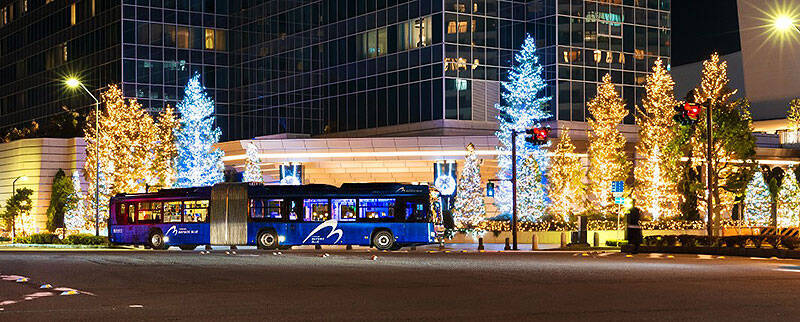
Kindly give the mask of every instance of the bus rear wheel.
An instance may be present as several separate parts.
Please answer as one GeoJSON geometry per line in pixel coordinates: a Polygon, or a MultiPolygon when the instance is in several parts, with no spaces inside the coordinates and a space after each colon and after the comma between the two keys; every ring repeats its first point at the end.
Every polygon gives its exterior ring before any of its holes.
{"type": "Polygon", "coordinates": [[[168,247],[165,242],[164,239],[163,233],[159,231],[154,231],[150,233],[148,241],[150,247],[155,250],[164,250],[168,248],[168,247]]]}
{"type": "Polygon", "coordinates": [[[268,231],[263,231],[259,233],[257,240],[257,244],[259,249],[263,249],[272,250],[276,249],[278,246],[278,238],[276,233],[273,231],[266,230],[268,231]]]}
{"type": "Polygon", "coordinates": [[[378,250],[389,250],[393,248],[395,242],[393,234],[389,231],[385,230],[381,230],[373,234],[372,243],[378,250]]]}

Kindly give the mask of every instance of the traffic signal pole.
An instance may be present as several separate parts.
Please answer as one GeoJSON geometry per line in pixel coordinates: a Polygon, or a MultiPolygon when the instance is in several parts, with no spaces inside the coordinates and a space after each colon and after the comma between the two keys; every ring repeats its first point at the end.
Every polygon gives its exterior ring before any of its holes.
{"type": "Polygon", "coordinates": [[[706,108],[706,129],[707,141],[706,162],[706,166],[707,174],[706,172],[707,194],[707,217],[709,236],[713,236],[717,234],[717,218],[713,214],[713,195],[714,187],[712,187],[713,182],[712,177],[713,172],[712,163],[713,143],[714,143],[712,135],[712,117],[711,106],[710,102],[706,108]]]}
{"type": "Polygon", "coordinates": [[[512,218],[511,222],[512,238],[512,250],[518,250],[517,229],[517,166],[516,168],[517,160],[516,156],[517,152],[516,145],[517,130],[512,130],[511,140],[512,142],[512,173],[511,177],[512,185],[512,218]]]}

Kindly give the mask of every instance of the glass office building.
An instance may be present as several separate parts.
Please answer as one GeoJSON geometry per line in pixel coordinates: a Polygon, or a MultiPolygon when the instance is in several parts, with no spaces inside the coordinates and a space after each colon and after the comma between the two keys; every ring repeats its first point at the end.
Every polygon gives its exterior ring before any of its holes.
{"type": "Polygon", "coordinates": [[[1,0],[0,5],[0,116],[0,130],[28,125],[32,120],[41,121],[63,111],[61,107],[65,106],[86,113],[95,102],[83,92],[66,90],[63,79],[70,76],[78,77],[96,96],[108,84],[121,85],[125,96],[138,99],[143,106],[153,111],[161,110],[167,103],[173,106],[182,95],[182,89],[192,72],[201,72],[204,84],[217,102],[217,110],[220,115],[227,113],[228,65],[228,0],[213,0],[1,0]]]}
{"type": "MultiPolygon", "coordinates": [[[[136,97],[153,112],[180,100],[186,79],[195,71],[202,74],[203,83],[217,103],[217,118],[225,141],[280,133],[376,135],[383,128],[383,135],[443,134],[435,129],[443,124],[489,134],[496,121],[495,103],[500,101],[501,85],[527,32],[536,37],[548,84],[545,94],[554,97],[549,107],[556,121],[586,121],[585,102],[595,95],[597,83],[608,72],[631,107],[641,97],[646,74],[658,56],[670,60],[670,0],[334,0],[300,1],[276,0],[0,0],[0,70],[4,80],[0,85],[0,130],[59,113],[61,106],[90,107],[92,101],[82,93],[65,91],[61,82],[65,75],[77,74],[92,90],[110,83],[121,84],[126,97],[136,97]],[[412,130],[386,130],[416,125],[412,130]]],[[[625,122],[633,123],[632,114],[625,122]]]]}

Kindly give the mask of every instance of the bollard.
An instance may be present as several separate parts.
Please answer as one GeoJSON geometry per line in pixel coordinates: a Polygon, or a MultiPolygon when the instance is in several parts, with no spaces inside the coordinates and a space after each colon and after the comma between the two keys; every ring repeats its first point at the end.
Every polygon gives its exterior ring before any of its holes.
{"type": "Polygon", "coordinates": [[[317,244],[315,246],[315,250],[320,250],[322,249],[321,245],[317,244]]]}
{"type": "Polygon", "coordinates": [[[594,232],[594,237],[593,246],[595,247],[599,247],[600,243],[600,237],[599,232],[594,232]]]}
{"type": "Polygon", "coordinates": [[[478,241],[478,250],[482,250],[486,249],[484,247],[484,242],[483,237],[480,237],[478,241]]]}
{"type": "Polygon", "coordinates": [[[538,235],[534,233],[532,235],[532,250],[537,250],[539,249],[538,242],[538,235]]]}
{"type": "Polygon", "coordinates": [[[352,250],[353,248],[353,246],[348,244],[347,246],[346,244],[346,250],[352,250]]]}
{"type": "Polygon", "coordinates": [[[511,250],[509,238],[505,238],[505,245],[504,250],[511,250]]]}
{"type": "Polygon", "coordinates": [[[560,240],[561,244],[561,248],[565,248],[567,245],[566,236],[566,232],[562,232],[561,234],[561,238],[560,240]]]}

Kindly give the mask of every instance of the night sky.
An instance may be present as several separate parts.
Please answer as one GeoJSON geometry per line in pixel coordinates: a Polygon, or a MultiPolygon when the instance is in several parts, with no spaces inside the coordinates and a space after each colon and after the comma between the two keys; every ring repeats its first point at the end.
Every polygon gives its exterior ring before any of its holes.
{"type": "Polygon", "coordinates": [[[741,50],[736,0],[672,0],[672,65],[676,66],[700,61],[708,58],[711,53],[717,52],[723,55],[732,53],[741,50]]]}

